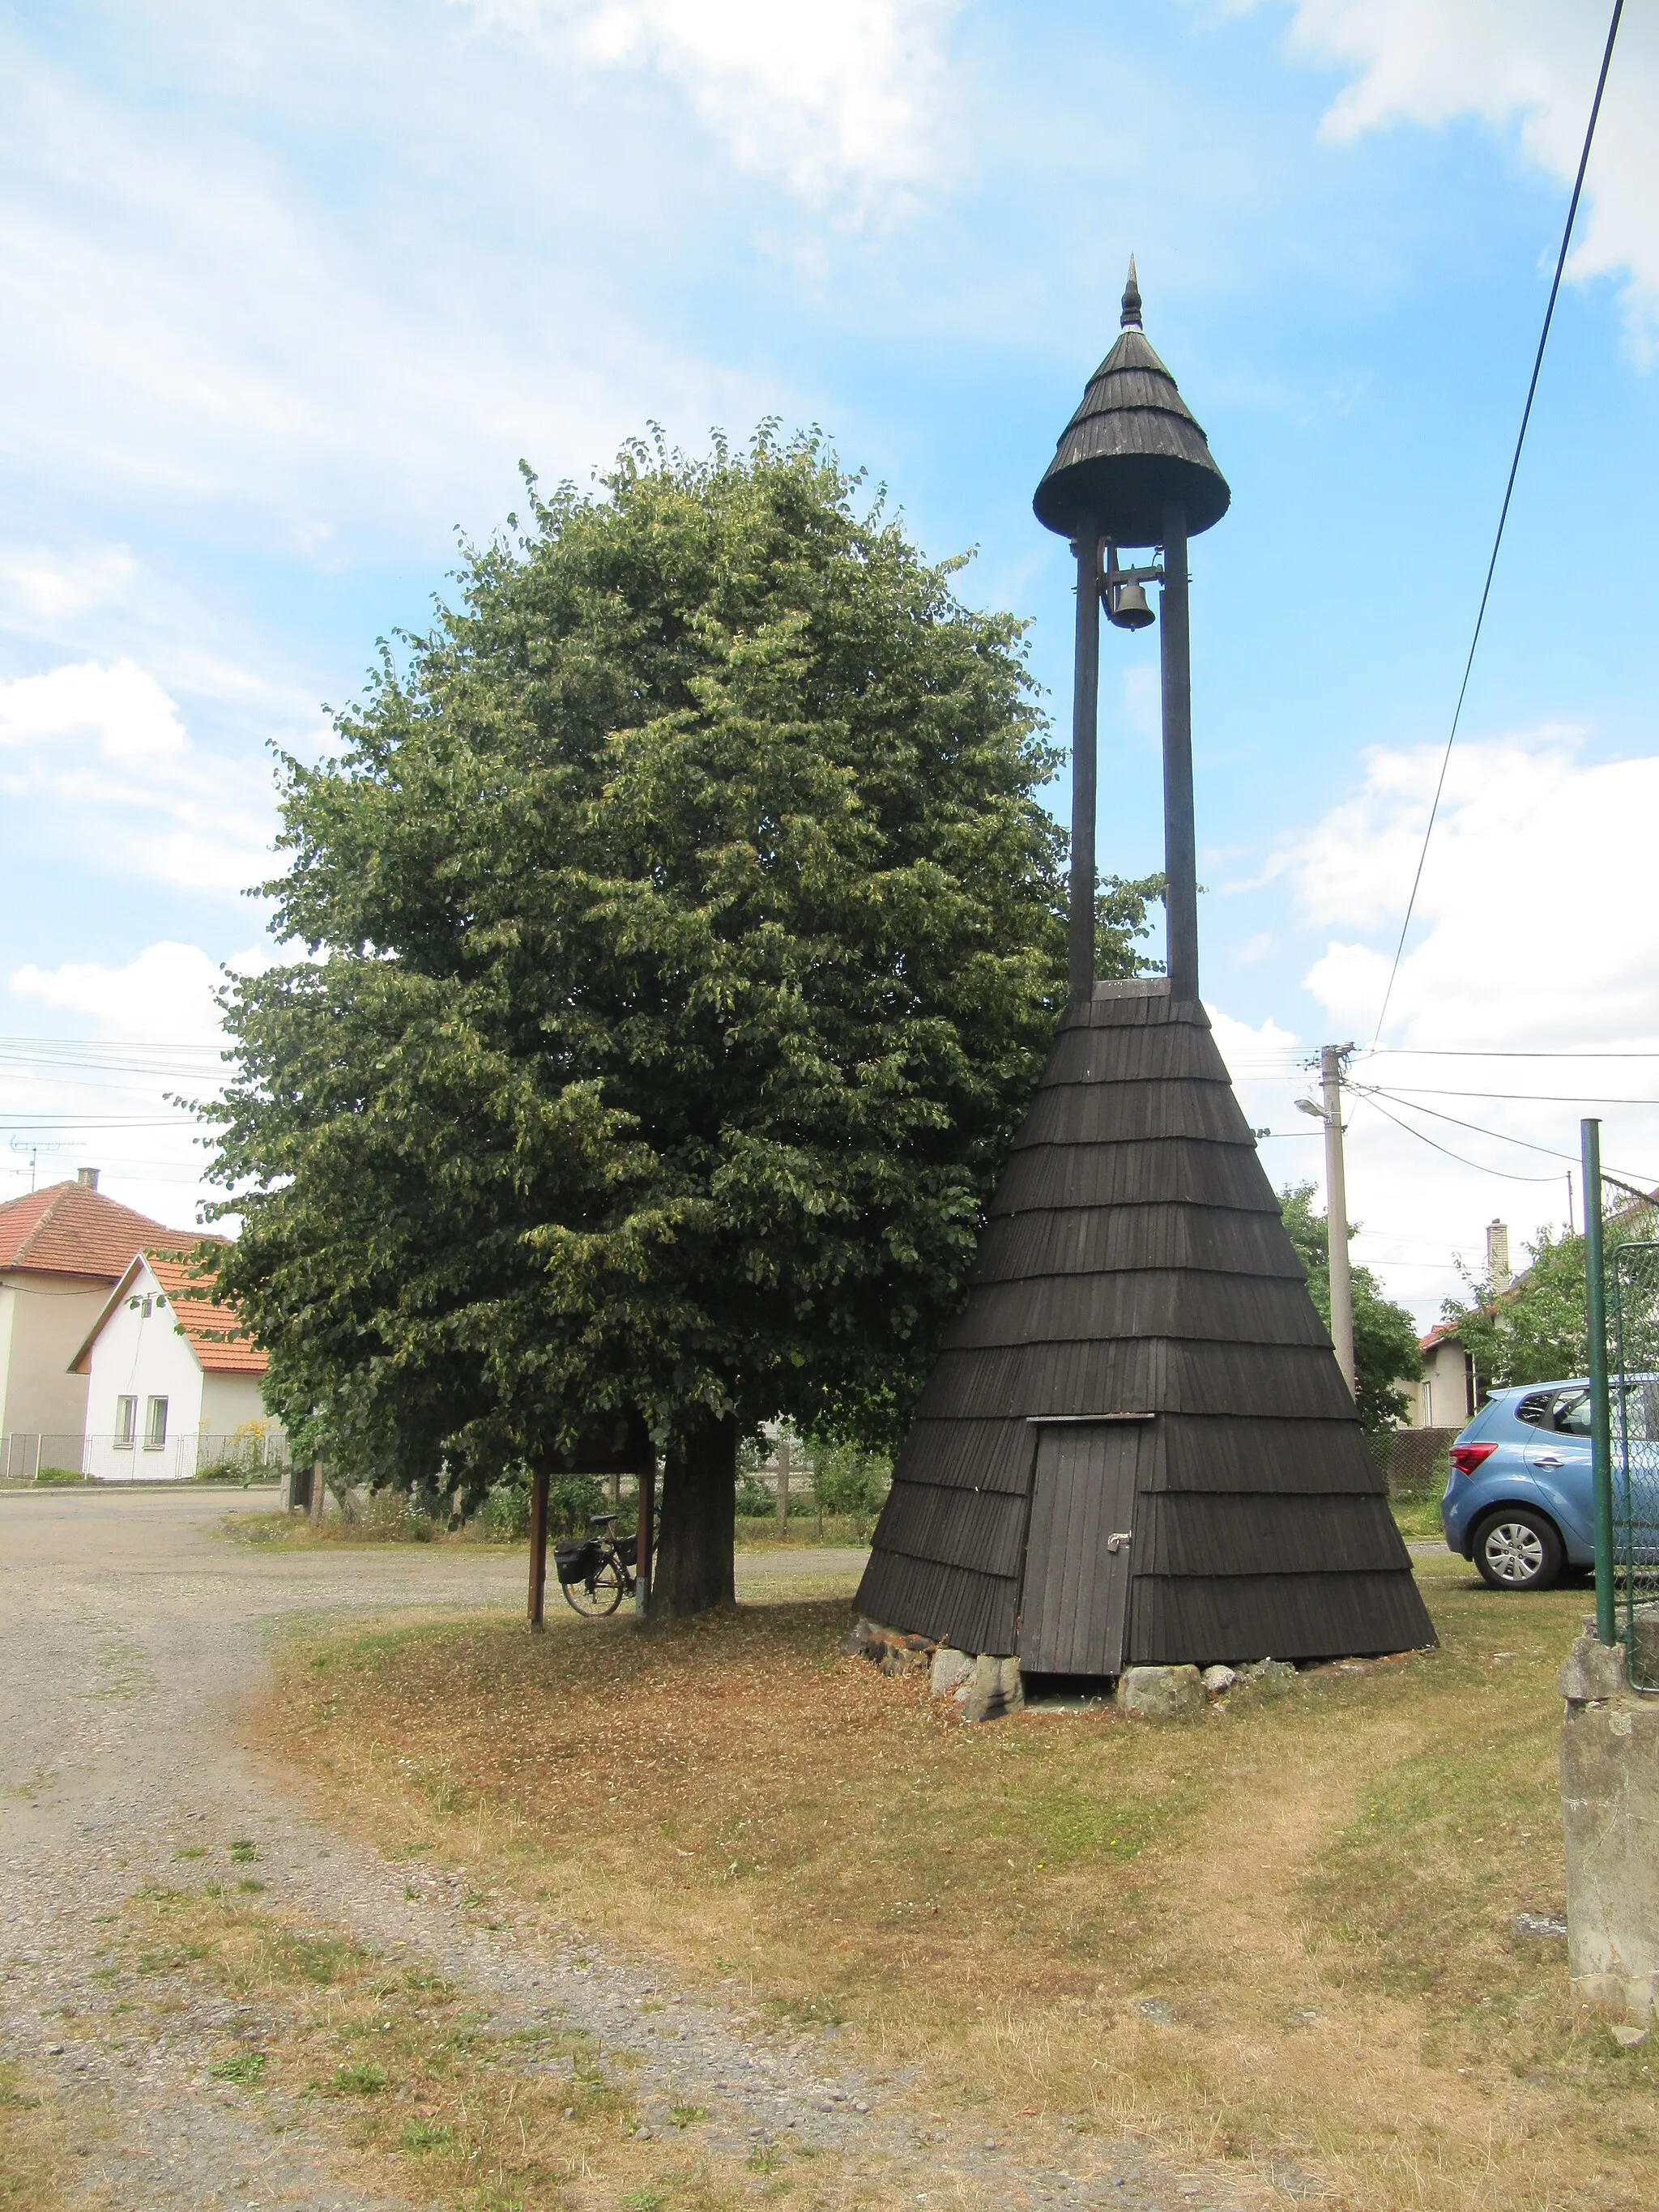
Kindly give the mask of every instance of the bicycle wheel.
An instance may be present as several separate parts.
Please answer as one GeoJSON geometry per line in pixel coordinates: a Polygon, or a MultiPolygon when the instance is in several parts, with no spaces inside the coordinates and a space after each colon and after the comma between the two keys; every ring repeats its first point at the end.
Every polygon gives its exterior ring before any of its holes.
{"type": "Polygon", "coordinates": [[[567,1601],[574,1610],[585,1617],[601,1618],[616,1612],[625,1593],[627,1578],[617,1561],[611,1556],[605,1559],[589,1577],[572,1583],[560,1584],[567,1601]]]}

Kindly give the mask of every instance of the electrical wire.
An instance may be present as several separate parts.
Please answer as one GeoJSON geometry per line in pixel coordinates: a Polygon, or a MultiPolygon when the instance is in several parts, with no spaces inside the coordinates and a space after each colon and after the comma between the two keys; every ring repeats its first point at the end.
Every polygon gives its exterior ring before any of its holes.
{"type": "Polygon", "coordinates": [[[1659,1107],[1659,1097],[1648,1098],[1587,1094],[1545,1094],[1446,1088],[1423,1085],[1406,1085],[1395,1086],[1390,1095],[1404,1094],[1415,1098],[1427,1096],[1522,1103],[1545,1103],[1569,1106],[1590,1104],[1639,1108],[1659,1107]]]}
{"type": "Polygon", "coordinates": [[[1659,1060],[1659,1050],[1607,1049],[1431,1048],[1384,1047],[1374,1044],[1359,1056],[1363,1060],[1387,1056],[1429,1057],[1451,1057],[1460,1059],[1537,1059],[1593,1061],[1605,1060],[1659,1060]]]}
{"type": "Polygon", "coordinates": [[[1436,820],[1485,617],[1578,206],[1622,12],[1623,0],[1614,0],[1607,40],[1509,475],[1480,605],[1418,863],[1373,1040],[1381,1035],[1400,966],[1436,820]]]}
{"type": "Polygon", "coordinates": [[[1557,1158],[1573,1160],[1578,1156],[1467,1121],[1441,1110],[1419,1105],[1413,1099],[1391,1091],[1381,1091],[1374,1086],[1349,1085],[1356,1092],[1374,1099],[1385,1096],[1397,1105],[1474,1133],[1557,1158]]]}
{"type": "MultiPolygon", "coordinates": [[[[1349,1085],[1357,1095],[1361,1095],[1383,1112],[1378,1100],[1386,1097],[1397,1105],[1478,1134],[1577,1165],[1580,1156],[1475,1124],[1437,1109],[1421,1106],[1413,1100],[1390,1091],[1381,1091],[1376,1086],[1349,1085]]],[[[1510,1176],[1510,1180],[1555,1180],[1554,1176],[1534,1178],[1510,1176]]],[[[1481,1168],[1480,1171],[1494,1174],[1505,1174],[1509,1172],[1490,1168],[1481,1168]]],[[[1619,1178],[1604,1170],[1604,1180],[1618,1182],[1619,1178]]],[[[1423,1137],[1423,1132],[1413,1130],[1410,1133],[1423,1137]]],[[[1468,1165],[1480,1167],[1481,1164],[1465,1162],[1468,1165]]],[[[1407,1123],[1395,1124],[1406,1128],[1407,1123]]],[[[1395,1120],[1390,1114],[1386,1118],[1395,1120]]]]}
{"type": "Polygon", "coordinates": [[[1504,1179],[1533,1183],[1556,1182],[1559,1178],[1553,1172],[1540,1176],[1523,1175],[1496,1169],[1459,1155],[1419,1130],[1413,1128],[1388,1110],[1373,1094],[1369,1099],[1375,1109],[1397,1127],[1465,1167],[1504,1179]]]}

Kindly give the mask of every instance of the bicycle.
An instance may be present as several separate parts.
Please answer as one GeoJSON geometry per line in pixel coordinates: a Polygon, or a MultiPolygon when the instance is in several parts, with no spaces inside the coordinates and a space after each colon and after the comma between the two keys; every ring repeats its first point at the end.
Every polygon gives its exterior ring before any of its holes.
{"type": "Polygon", "coordinates": [[[605,1532],[554,1545],[555,1572],[566,1601],[580,1615],[601,1619],[614,1613],[625,1597],[634,1596],[637,1585],[638,1545],[636,1536],[614,1537],[609,1533],[615,1514],[600,1514],[589,1516],[589,1529],[605,1532]]]}

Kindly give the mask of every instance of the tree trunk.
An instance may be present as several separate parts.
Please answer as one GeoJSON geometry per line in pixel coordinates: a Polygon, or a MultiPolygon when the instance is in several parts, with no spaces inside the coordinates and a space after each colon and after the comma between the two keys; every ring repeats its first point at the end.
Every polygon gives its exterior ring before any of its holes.
{"type": "Polygon", "coordinates": [[[671,1441],[665,1459],[657,1561],[650,1605],[651,1616],[660,1620],[694,1614],[734,1601],[733,1565],[736,1459],[738,1431],[735,1416],[717,1417],[697,1409],[671,1441]]]}

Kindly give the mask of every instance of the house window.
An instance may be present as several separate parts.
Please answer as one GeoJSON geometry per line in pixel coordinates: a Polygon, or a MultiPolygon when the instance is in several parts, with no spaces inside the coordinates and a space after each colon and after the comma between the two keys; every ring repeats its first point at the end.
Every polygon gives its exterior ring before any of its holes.
{"type": "Polygon", "coordinates": [[[114,1445],[117,1449],[132,1450],[135,1443],[137,1415],[137,1401],[136,1396],[120,1396],[117,1398],[115,1413],[116,1425],[114,1445]]]}
{"type": "Polygon", "coordinates": [[[160,1449],[166,1443],[168,1401],[165,1396],[151,1396],[147,1401],[144,1444],[146,1450],[160,1449]]]}
{"type": "Polygon", "coordinates": [[[1431,1380],[1425,1377],[1421,1387],[1422,1425],[1426,1428],[1433,1426],[1433,1388],[1431,1380]]]}

